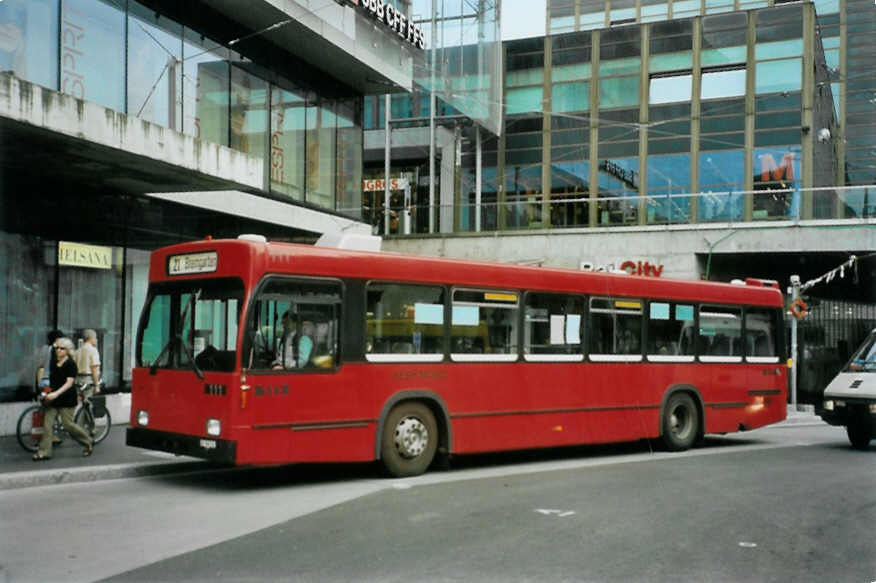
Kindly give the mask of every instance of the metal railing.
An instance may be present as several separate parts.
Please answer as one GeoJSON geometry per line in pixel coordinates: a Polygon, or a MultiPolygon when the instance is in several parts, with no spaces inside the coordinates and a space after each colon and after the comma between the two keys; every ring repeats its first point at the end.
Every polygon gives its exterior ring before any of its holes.
{"type": "MultiPolygon", "coordinates": [[[[591,197],[588,193],[550,193],[505,194],[505,201],[496,201],[495,193],[485,193],[480,205],[469,203],[431,207],[435,217],[436,231],[458,233],[531,230],[661,226],[774,222],[795,223],[811,221],[847,221],[852,224],[876,222],[876,185],[861,186],[777,189],[745,191],[711,191],[695,193],[652,193],[645,196],[629,193],[612,196],[591,197]]],[[[424,205],[394,206],[391,200],[388,236],[420,235],[429,233],[429,207],[424,205]]],[[[385,207],[379,205],[363,214],[363,220],[371,224],[377,234],[384,234],[386,220],[385,207]]]]}

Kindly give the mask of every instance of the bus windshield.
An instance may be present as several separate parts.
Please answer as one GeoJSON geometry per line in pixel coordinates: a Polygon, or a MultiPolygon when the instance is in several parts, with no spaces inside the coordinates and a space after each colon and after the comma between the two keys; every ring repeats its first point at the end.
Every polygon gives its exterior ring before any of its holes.
{"type": "Polygon", "coordinates": [[[863,371],[870,372],[876,372],[876,329],[868,337],[861,346],[850,361],[847,372],[859,372],[863,371]]]}
{"type": "Polygon", "coordinates": [[[191,369],[201,376],[201,371],[233,371],[236,360],[236,341],[244,291],[242,280],[230,278],[226,279],[188,281],[153,285],[150,291],[145,308],[137,343],[137,360],[139,365],[154,370],[159,368],[174,369],[191,369]]]}

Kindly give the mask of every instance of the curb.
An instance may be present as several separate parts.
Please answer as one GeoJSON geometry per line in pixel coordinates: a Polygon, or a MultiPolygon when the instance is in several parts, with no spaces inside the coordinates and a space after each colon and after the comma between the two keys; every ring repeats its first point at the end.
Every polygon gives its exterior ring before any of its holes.
{"type": "Polygon", "coordinates": [[[89,482],[103,480],[124,478],[145,477],[178,473],[203,471],[212,467],[208,462],[193,462],[157,463],[147,465],[134,463],[87,467],[63,468],[56,470],[25,471],[8,473],[0,476],[0,490],[23,488],[39,486],[89,482]]]}
{"type": "Polygon", "coordinates": [[[778,423],[766,427],[781,428],[807,426],[827,426],[828,424],[816,415],[804,415],[800,416],[790,416],[778,423]]]}

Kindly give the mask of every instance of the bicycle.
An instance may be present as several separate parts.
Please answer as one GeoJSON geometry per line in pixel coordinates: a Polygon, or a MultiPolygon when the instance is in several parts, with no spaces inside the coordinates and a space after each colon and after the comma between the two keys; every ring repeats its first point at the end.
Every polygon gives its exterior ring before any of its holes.
{"type": "MultiPolygon", "coordinates": [[[[91,383],[81,383],[76,388],[80,396],[80,402],[74,414],[74,422],[85,430],[92,438],[94,446],[98,444],[108,436],[112,423],[110,412],[105,406],[104,397],[99,394],[95,402],[95,395],[85,393],[91,383]]],[[[30,452],[36,452],[43,434],[43,416],[45,409],[43,403],[39,402],[26,408],[19,417],[16,429],[16,437],[22,448],[30,452]]],[[[54,446],[60,445],[68,436],[58,415],[53,426],[54,446]]]]}

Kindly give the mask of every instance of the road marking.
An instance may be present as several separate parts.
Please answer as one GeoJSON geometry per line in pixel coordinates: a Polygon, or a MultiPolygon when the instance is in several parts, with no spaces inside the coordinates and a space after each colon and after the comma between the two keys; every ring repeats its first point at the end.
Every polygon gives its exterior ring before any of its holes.
{"type": "Polygon", "coordinates": [[[541,514],[546,515],[555,515],[559,517],[564,517],[571,516],[577,513],[574,511],[568,511],[553,509],[535,509],[535,511],[541,514]]]}
{"type": "Polygon", "coordinates": [[[149,450],[139,452],[144,455],[164,459],[180,459],[183,457],[172,453],[158,451],[154,451],[149,450]]]}
{"type": "Polygon", "coordinates": [[[407,483],[393,483],[392,486],[395,489],[402,490],[409,489],[413,486],[407,483]]]}
{"type": "Polygon", "coordinates": [[[758,546],[757,543],[746,541],[742,541],[738,543],[738,546],[744,548],[755,548],[758,546]]]}
{"type": "Polygon", "coordinates": [[[409,517],[408,521],[415,523],[433,520],[434,519],[440,518],[440,514],[436,512],[428,512],[420,514],[414,515],[409,517]]]}

